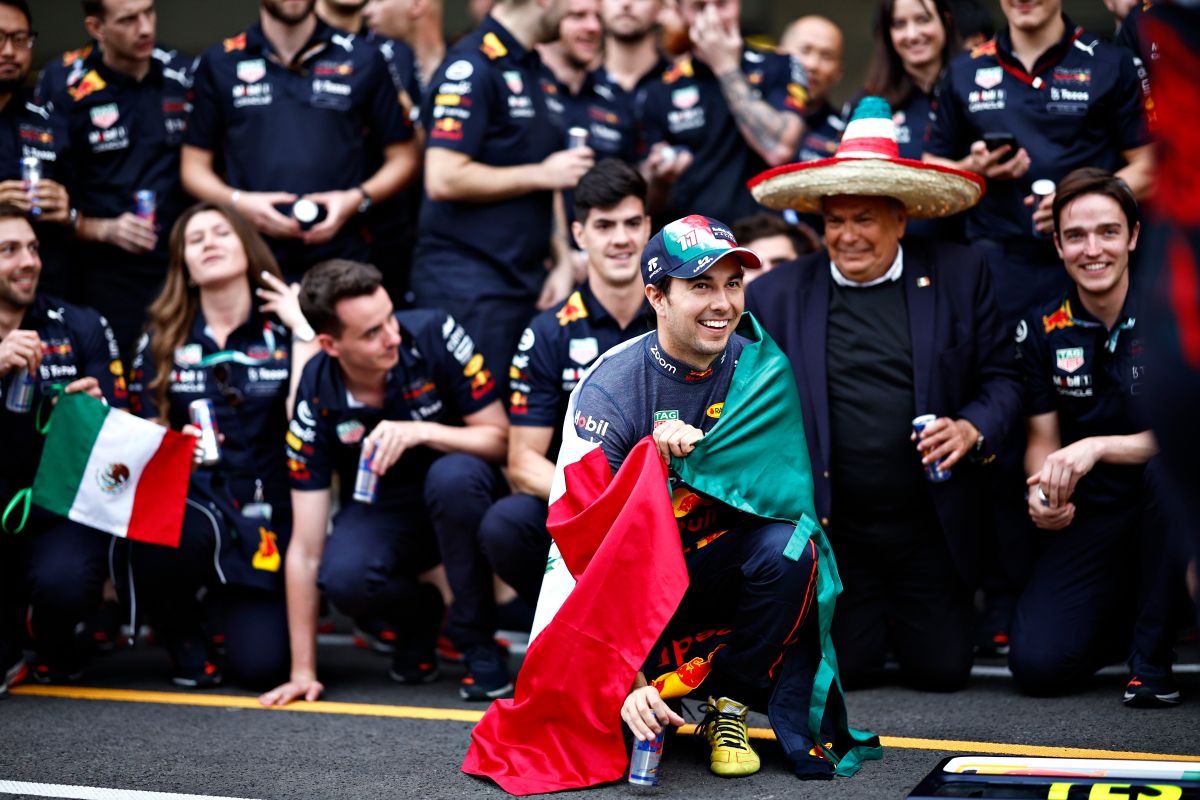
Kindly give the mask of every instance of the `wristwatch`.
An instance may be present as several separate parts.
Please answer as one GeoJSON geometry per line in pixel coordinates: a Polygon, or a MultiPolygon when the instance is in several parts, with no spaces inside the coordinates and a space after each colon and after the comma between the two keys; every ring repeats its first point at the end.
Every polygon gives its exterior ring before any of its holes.
{"type": "Polygon", "coordinates": [[[357,213],[362,214],[368,211],[373,206],[373,201],[371,197],[367,192],[364,187],[360,185],[358,188],[362,195],[362,199],[357,209],[357,213]]]}

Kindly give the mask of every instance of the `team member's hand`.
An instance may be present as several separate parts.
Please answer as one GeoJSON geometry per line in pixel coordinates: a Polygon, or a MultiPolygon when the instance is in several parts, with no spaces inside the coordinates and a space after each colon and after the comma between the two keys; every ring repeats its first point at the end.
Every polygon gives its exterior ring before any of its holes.
{"type": "Polygon", "coordinates": [[[567,298],[575,284],[574,265],[569,256],[566,261],[557,265],[549,271],[545,280],[536,306],[539,311],[548,309],[567,298]]]}
{"type": "MultiPolygon", "coordinates": [[[[1053,203],[1056,193],[1051,193],[1040,200],[1033,212],[1033,220],[1039,233],[1048,236],[1054,234],[1053,203]]],[[[1023,203],[1027,206],[1033,206],[1036,198],[1033,194],[1026,197],[1023,203]]]]}
{"type": "MultiPolygon", "coordinates": [[[[192,466],[193,471],[202,464],[204,456],[204,450],[202,444],[202,432],[198,427],[190,423],[183,425],[180,432],[184,435],[196,437],[196,443],[193,451],[192,466]]],[[[223,443],[225,439],[224,434],[218,432],[218,442],[223,443]]]]}
{"type": "Polygon", "coordinates": [[[655,430],[652,436],[661,457],[667,462],[672,457],[684,458],[694,450],[695,446],[704,436],[702,431],[679,420],[669,420],[655,430]]]}
{"type": "Polygon", "coordinates": [[[426,440],[427,423],[415,421],[385,421],[379,423],[367,438],[366,454],[373,459],[372,470],[376,475],[383,476],[391,466],[395,464],[408,449],[423,444],[426,440]]]}
{"type": "Polygon", "coordinates": [[[1031,159],[1025,148],[1020,148],[1011,159],[1001,162],[1012,150],[1011,145],[1005,145],[990,151],[983,139],[972,143],[969,155],[961,163],[965,169],[993,180],[1012,180],[1022,177],[1028,170],[1031,164],[1031,159]]]}
{"type": "Polygon", "coordinates": [[[70,201],[68,192],[62,184],[51,180],[43,179],[37,183],[34,193],[41,213],[39,218],[44,221],[59,224],[70,224],[70,201]]]}
{"type": "Polygon", "coordinates": [[[689,37],[693,45],[693,52],[699,60],[703,62],[718,76],[740,68],[743,43],[740,32],[737,27],[726,27],[721,21],[715,3],[706,5],[689,31],[689,37]]]}
{"type": "Polygon", "coordinates": [[[681,146],[671,146],[664,142],[658,142],[652,147],[646,162],[650,180],[668,183],[673,183],[692,165],[694,158],[691,151],[681,146]]]}
{"type": "Polygon", "coordinates": [[[14,206],[26,214],[32,209],[32,203],[26,183],[20,180],[5,180],[0,182],[0,202],[14,206]]]}
{"type": "Polygon", "coordinates": [[[910,438],[916,441],[918,451],[922,453],[922,463],[926,465],[939,461],[941,470],[949,469],[972,449],[978,440],[979,432],[972,423],[964,419],[954,420],[947,417],[939,417],[923,429],[919,439],[913,434],[910,438]]]}
{"type": "Polygon", "coordinates": [[[100,240],[131,253],[145,253],[153,250],[157,243],[158,237],[153,223],[130,212],[126,212],[115,218],[102,220],[100,230],[100,240]]]}
{"type": "MultiPolygon", "coordinates": [[[[1036,485],[1028,488],[1027,495],[1027,503],[1029,516],[1036,527],[1040,529],[1053,531],[1060,530],[1070,525],[1073,520],[1076,509],[1074,504],[1068,502],[1056,508],[1042,503],[1037,493],[1036,485]]],[[[1037,480],[1036,474],[1033,479],[1037,480]]]]}
{"type": "Polygon", "coordinates": [[[43,356],[42,344],[37,333],[33,331],[17,329],[12,331],[0,341],[0,376],[6,375],[13,370],[24,367],[32,373],[39,367],[43,356]]]}
{"type": "Polygon", "coordinates": [[[234,209],[249,221],[263,234],[276,238],[299,238],[302,234],[300,224],[289,215],[285,215],[275,208],[275,204],[285,204],[290,205],[298,199],[296,195],[288,192],[240,192],[234,209]]]}
{"type": "Polygon", "coordinates": [[[357,210],[363,199],[362,193],[356,189],[334,191],[306,194],[306,198],[326,208],[327,217],[302,235],[304,243],[308,245],[322,244],[333,239],[346,223],[357,214],[357,210]]]}
{"type": "Polygon", "coordinates": [[[258,701],[265,706],[283,706],[298,699],[302,699],[308,702],[314,702],[320,698],[325,688],[323,684],[314,678],[293,679],[261,695],[258,701]]]}
{"type": "Polygon", "coordinates": [[[1092,470],[1100,457],[1099,446],[1095,438],[1084,438],[1050,454],[1045,460],[1041,472],[1027,478],[1027,484],[1031,487],[1039,485],[1049,499],[1052,509],[1068,503],[1080,478],[1092,470]]]}
{"type": "Polygon", "coordinates": [[[652,739],[662,732],[666,724],[682,725],[686,722],[666,705],[655,686],[646,686],[631,691],[622,705],[621,716],[639,742],[652,739]]]}
{"type": "Polygon", "coordinates": [[[288,284],[269,272],[261,271],[260,278],[269,286],[256,289],[256,294],[263,303],[260,307],[261,313],[274,313],[290,332],[309,325],[301,310],[298,298],[300,288],[299,284],[288,284]]]}
{"type": "Polygon", "coordinates": [[[98,380],[94,377],[89,376],[75,380],[67,385],[63,390],[63,394],[84,393],[98,400],[103,399],[103,394],[98,380]]]}
{"type": "Polygon", "coordinates": [[[541,163],[540,168],[544,190],[569,190],[575,188],[582,176],[595,164],[595,153],[590,147],[583,146],[558,151],[546,157],[541,163]]]}

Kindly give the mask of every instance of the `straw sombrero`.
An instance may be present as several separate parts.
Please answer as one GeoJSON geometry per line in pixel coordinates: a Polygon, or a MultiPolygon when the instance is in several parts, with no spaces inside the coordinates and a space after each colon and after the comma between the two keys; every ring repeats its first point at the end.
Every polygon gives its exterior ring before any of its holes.
{"type": "Polygon", "coordinates": [[[792,209],[804,213],[821,213],[821,198],[836,195],[888,196],[902,201],[910,217],[921,219],[946,217],[969,208],[977,203],[984,193],[984,179],[969,172],[899,157],[895,128],[889,104],[883,98],[868,96],[861,100],[846,128],[835,156],[827,159],[784,165],[761,173],[747,183],[755,199],[764,206],[775,209],[792,209]]]}

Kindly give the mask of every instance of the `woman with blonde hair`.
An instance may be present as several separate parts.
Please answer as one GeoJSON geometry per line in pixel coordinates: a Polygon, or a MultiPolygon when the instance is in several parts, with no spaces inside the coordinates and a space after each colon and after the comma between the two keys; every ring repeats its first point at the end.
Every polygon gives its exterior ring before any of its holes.
{"type": "Polygon", "coordinates": [[[299,308],[296,286],[287,286],[270,250],[254,228],[230,208],[202,202],[183,212],[170,234],[168,270],[163,290],[148,310],[148,323],[131,368],[130,405],[134,412],[186,433],[198,434],[189,410],[197,401],[207,405],[220,436],[218,461],[197,446],[197,466],[191,477],[180,549],[134,544],[130,553],[135,601],[172,657],[176,685],[192,687],[217,685],[224,679],[216,655],[223,638],[226,668],[239,682],[252,687],[271,685],[288,671],[288,644],[282,580],[283,553],[291,528],[290,500],[283,446],[296,378],[317,347],[314,334],[299,308]]]}

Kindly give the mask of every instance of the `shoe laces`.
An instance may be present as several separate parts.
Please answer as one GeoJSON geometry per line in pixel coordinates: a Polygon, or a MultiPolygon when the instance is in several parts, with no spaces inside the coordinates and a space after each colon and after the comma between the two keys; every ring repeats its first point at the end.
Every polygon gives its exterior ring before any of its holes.
{"type": "Polygon", "coordinates": [[[747,738],[747,731],[744,714],[722,711],[712,704],[705,704],[700,707],[700,711],[705,714],[703,724],[696,729],[697,733],[706,732],[711,728],[719,746],[745,750],[750,750],[747,738]]]}

